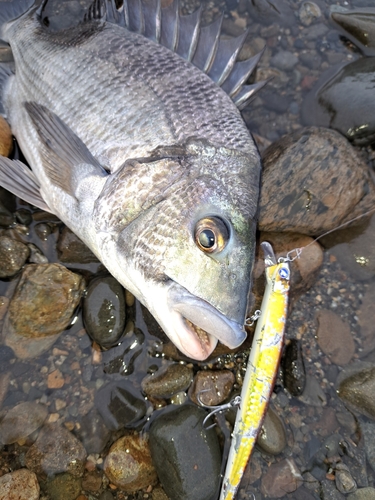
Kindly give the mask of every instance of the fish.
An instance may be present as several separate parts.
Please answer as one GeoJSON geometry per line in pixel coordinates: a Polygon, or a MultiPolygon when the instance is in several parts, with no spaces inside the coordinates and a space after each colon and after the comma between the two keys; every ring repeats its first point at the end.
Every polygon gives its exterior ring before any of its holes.
{"type": "Polygon", "coordinates": [[[180,15],[177,1],[162,9],[158,1],[129,0],[119,9],[113,0],[96,0],[77,26],[54,32],[46,27],[42,17],[46,1],[15,0],[0,2],[0,38],[10,44],[15,66],[0,65],[0,110],[8,121],[28,163],[0,157],[0,185],[37,207],[55,214],[85,243],[118,281],[147,307],[166,334],[182,353],[192,359],[205,360],[220,341],[230,348],[237,348],[246,339],[245,322],[253,266],[261,165],[259,153],[240,112],[265,82],[247,83],[259,60],[261,53],[245,61],[236,60],[248,33],[227,41],[220,37],[222,17],[207,26],[202,25],[202,8],[187,16],[180,15]]]}
{"type": "Polygon", "coordinates": [[[284,340],[290,283],[290,267],[287,258],[277,262],[271,244],[264,241],[261,246],[265,255],[266,288],[261,307],[244,380],[239,399],[236,404],[239,404],[220,496],[220,500],[232,500],[235,496],[245,469],[255,445],[268,405],[278,370],[284,340]]]}

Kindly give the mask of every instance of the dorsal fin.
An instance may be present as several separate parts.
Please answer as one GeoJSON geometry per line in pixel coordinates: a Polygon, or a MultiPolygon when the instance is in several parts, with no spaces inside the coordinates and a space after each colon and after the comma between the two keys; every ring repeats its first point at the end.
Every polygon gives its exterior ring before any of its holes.
{"type": "Polygon", "coordinates": [[[242,109],[248,104],[255,92],[267,82],[261,82],[251,85],[246,85],[247,80],[255,69],[262,53],[243,61],[237,61],[238,55],[243,45],[247,35],[246,31],[237,38],[220,39],[222,20],[222,16],[206,27],[201,27],[202,7],[186,17],[179,14],[179,0],[175,0],[166,8],[160,8],[160,0],[124,0],[124,6],[117,10],[114,0],[95,0],[86,19],[105,18],[108,22],[125,26],[128,30],[139,33],[173,51],[196,66],[220,86],[232,99],[236,106],[242,109]]]}

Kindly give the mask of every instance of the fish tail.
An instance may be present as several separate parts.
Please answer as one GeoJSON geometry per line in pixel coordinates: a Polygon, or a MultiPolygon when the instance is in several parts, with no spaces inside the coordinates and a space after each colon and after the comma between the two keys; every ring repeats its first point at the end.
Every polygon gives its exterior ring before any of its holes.
{"type": "Polygon", "coordinates": [[[39,0],[7,0],[1,2],[0,13],[0,39],[7,41],[6,30],[7,25],[11,22],[17,19],[26,13],[35,5],[40,4],[39,0]]]}

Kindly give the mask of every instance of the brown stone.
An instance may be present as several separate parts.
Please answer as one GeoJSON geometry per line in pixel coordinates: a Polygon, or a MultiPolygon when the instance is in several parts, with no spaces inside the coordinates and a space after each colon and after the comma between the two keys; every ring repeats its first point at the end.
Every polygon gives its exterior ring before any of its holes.
{"type": "Polygon", "coordinates": [[[262,477],[261,484],[261,493],[267,497],[276,498],[284,497],[288,493],[292,493],[303,483],[303,479],[293,459],[286,459],[282,461],[271,465],[264,476],[262,477]]]}
{"type": "Polygon", "coordinates": [[[157,484],[157,475],[152,463],[151,456],[147,440],[137,435],[129,435],[121,438],[114,443],[110,449],[104,464],[104,471],[111,483],[125,492],[129,493],[157,484]]]}
{"type": "Polygon", "coordinates": [[[374,206],[375,188],[368,168],[348,141],[340,134],[333,130],[315,127],[308,127],[283,137],[268,148],[263,155],[263,167],[259,228],[263,231],[292,231],[310,235],[318,235],[335,228],[341,224],[365,212],[374,206]]]}
{"type": "Polygon", "coordinates": [[[65,381],[63,376],[60,370],[56,369],[48,375],[47,384],[48,388],[51,389],[58,389],[64,386],[65,381]]]}
{"type": "Polygon", "coordinates": [[[0,500],[38,500],[39,498],[40,489],[36,475],[32,472],[26,469],[20,469],[4,475],[0,479],[0,500]]]}
{"type": "Polygon", "coordinates": [[[373,350],[375,349],[375,309],[374,305],[375,289],[375,284],[371,283],[364,296],[359,310],[357,314],[358,318],[358,322],[361,328],[362,347],[360,352],[360,356],[363,357],[373,350]]]}
{"type": "Polygon", "coordinates": [[[10,153],[12,152],[13,146],[12,132],[8,124],[5,119],[1,116],[0,117],[0,155],[2,156],[9,157],[10,153]]]}
{"type": "Polygon", "coordinates": [[[317,316],[318,324],[317,335],[317,339],[319,346],[324,353],[330,358],[332,362],[340,366],[348,364],[352,358],[355,352],[355,346],[353,338],[351,334],[349,325],[342,320],[339,316],[332,311],[328,310],[321,310],[317,316]]]}
{"type": "Polygon", "coordinates": [[[199,371],[194,378],[193,383],[189,391],[189,395],[192,401],[196,404],[202,403],[209,406],[218,405],[228,398],[233,388],[235,380],[234,374],[228,370],[213,371],[207,370],[203,371],[199,371]]]}

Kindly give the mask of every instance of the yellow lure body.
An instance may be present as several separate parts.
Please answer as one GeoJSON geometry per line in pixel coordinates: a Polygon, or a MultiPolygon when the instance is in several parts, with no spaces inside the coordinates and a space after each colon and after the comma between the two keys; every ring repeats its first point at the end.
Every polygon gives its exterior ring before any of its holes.
{"type": "MultiPolygon", "coordinates": [[[[287,311],[290,273],[288,262],[278,263],[274,260],[266,269],[266,288],[261,307],[261,312],[257,324],[241,393],[241,403],[237,415],[223,483],[219,500],[230,500],[234,498],[253,449],[265,415],[277,373],[284,339],[284,334],[287,311]]],[[[272,247],[268,244],[273,256],[272,247]]]]}

